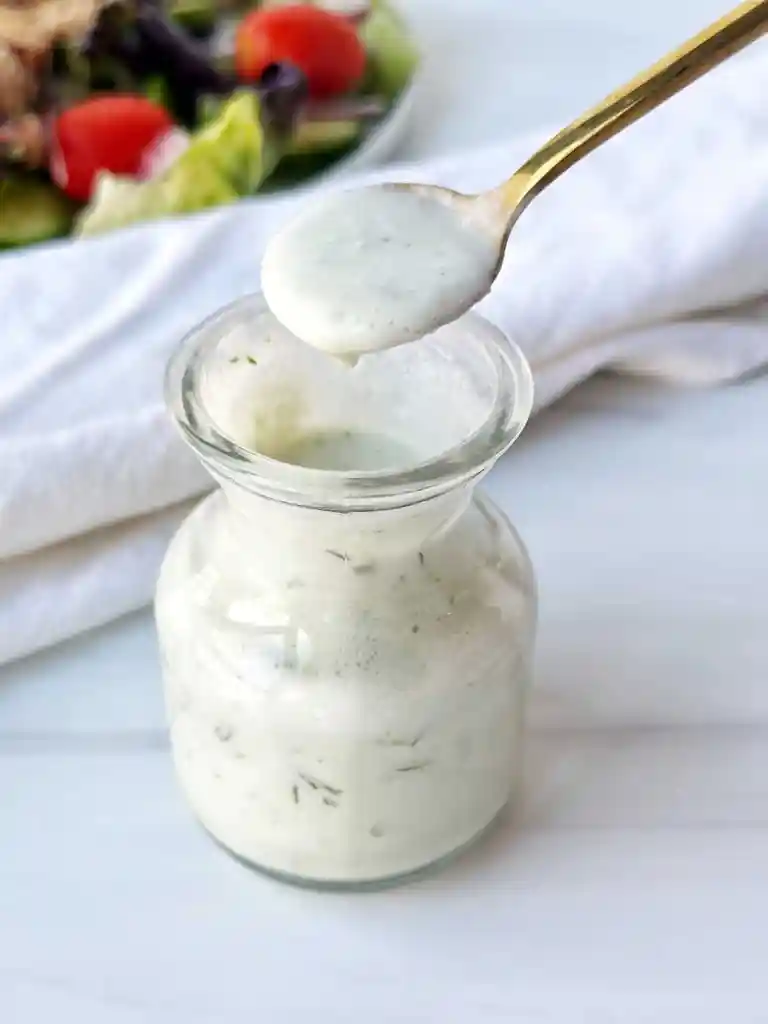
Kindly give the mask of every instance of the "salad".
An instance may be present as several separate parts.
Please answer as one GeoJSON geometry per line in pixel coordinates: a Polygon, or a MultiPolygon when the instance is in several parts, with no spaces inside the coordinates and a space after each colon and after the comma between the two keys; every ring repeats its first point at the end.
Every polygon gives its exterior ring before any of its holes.
{"type": "Polygon", "coordinates": [[[413,77],[419,56],[400,17],[387,0],[329,0],[295,3],[284,0],[63,0],[0,0],[0,250],[69,235],[86,236],[155,217],[193,212],[307,179],[354,150],[381,122],[413,77]]]}

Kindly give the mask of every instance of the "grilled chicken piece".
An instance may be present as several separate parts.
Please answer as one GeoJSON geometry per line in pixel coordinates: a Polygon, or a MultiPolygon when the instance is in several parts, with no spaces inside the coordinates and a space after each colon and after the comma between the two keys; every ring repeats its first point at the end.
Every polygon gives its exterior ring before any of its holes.
{"type": "Polygon", "coordinates": [[[0,0],[0,42],[16,50],[39,54],[48,51],[56,40],[81,38],[94,22],[102,8],[110,4],[113,0],[0,0]]]}

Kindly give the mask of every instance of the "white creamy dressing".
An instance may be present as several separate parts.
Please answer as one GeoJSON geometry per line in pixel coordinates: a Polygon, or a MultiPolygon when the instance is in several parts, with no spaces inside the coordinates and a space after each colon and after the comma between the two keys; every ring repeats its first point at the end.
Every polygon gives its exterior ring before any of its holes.
{"type": "Polygon", "coordinates": [[[406,189],[380,186],[334,194],[314,202],[309,209],[284,228],[268,245],[262,264],[262,290],[273,313],[291,332],[310,345],[334,355],[350,357],[418,339],[462,314],[489,290],[498,263],[499,239],[479,222],[467,216],[465,204],[451,200],[452,194],[445,189],[417,192],[406,189]]]}
{"type": "MultiPolygon", "coordinates": [[[[228,848],[254,864],[296,877],[329,882],[371,881],[405,874],[454,851],[472,839],[506,804],[517,777],[523,702],[529,670],[532,596],[526,556],[510,542],[506,523],[489,503],[466,508],[466,496],[454,494],[411,508],[338,517],[249,498],[239,533],[219,494],[207,499],[177,535],[164,565],[157,599],[175,763],[186,796],[202,822],[228,848]]],[[[351,451],[375,466],[394,452],[386,438],[341,439],[337,464],[347,465],[351,451]]],[[[308,463],[330,465],[333,439],[308,439],[304,452],[308,463]]]]}
{"type": "Polygon", "coordinates": [[[281,461],[306,468],[348,471],[395,470],[414,461],[414,453],[399,440],[384,434],[349,430],[319,432],[302,437],[281,451],[281,461]]]}
{"type": "Polygon", "coordinates": [[[219,430],[242,447],[287,463],[339,470],[403,469],[431,459],[439,452],[449,450],[480,427],[487,412],[487,397],[479,391],[467,365],[467,328],[447,326],[430,346],[407,345],[361,361],[351,373],[342,362],[299,341],[265,307],[252,324],[237,325],[218,345],[201,374],[200,390],[203,404],[219,430]]]}

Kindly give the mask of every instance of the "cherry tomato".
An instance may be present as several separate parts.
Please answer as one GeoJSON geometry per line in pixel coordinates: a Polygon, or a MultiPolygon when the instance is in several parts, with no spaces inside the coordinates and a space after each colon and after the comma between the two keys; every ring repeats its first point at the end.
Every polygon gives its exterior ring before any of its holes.
{"type": "Polygon", "coordinates": [[[173,127],[174,121],[164,108],[140,95],[116,94],[91,98],[64,111],[57,119],[54,126],[50,172],[55,183],[72,198],[85,203],[90,198],[97,173],[102,170],[121,175],[135,176],[140,170],[144,153],[156,141],[173,127]]]}
{"type": "Polygon", "coordinates": [[[307,4],[297,4],[253,11],[244,18],[238,27],[235,48],[235,65],[239,78],[248,82],[257,80],[266,66],[275,62],[289,62],[300,68],[307,77],[310,95],[316,98],[330,97],[348,91],[359,82],[365,70],[366,58],[365,49],[354,27],[348,19],[338,14],[307,4]]]}

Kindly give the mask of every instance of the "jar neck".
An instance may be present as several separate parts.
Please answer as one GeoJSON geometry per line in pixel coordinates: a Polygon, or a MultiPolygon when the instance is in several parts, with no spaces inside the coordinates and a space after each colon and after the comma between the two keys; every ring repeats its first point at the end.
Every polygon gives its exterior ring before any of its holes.
{"type": "Polygon", "coordinates": [[[305,506],[281,503],[250,492],[230,481],[224,481],[222,486],[230,512],[227,528],[232,531],[233,540],[253,552],[273,552],[292,561],[320,551],[354,567],[368,564],[373,559],[397,557],[416,552],[449,530],[471,501],[474,484],[465,484],[438,495],[397,508],[377,508],[349,511],[333,511],[305,506]]]}
{"type": "Polygon", "coordinates": [[[507,450],[522,430],[532,408],[533,387],[530,369],[519,349],[496,328],[471,312],[413,345],[403,345],[361,362],[353,373],[339,370],[338,364],[295,339],[274,318],[261,296],[250,296],[219,312],[189,335],[170,362],[166,378],[166,397],[183,435],[218,479],[224,478],[280,503],[279,507],[321,505],[345,515],[351,508],[375,515],[379,509],[408,507],[442,496],[473,483],[507,450]],[[306,466],[323,464],[286,456],[285,446],[312,437],[332,436],[340,432],[383,439],[405,449],[401,458],[384,458],[379,469],[369,458],[341,461],[348,468],[329,469],[323,481],[305,471],[306,466]]]}

